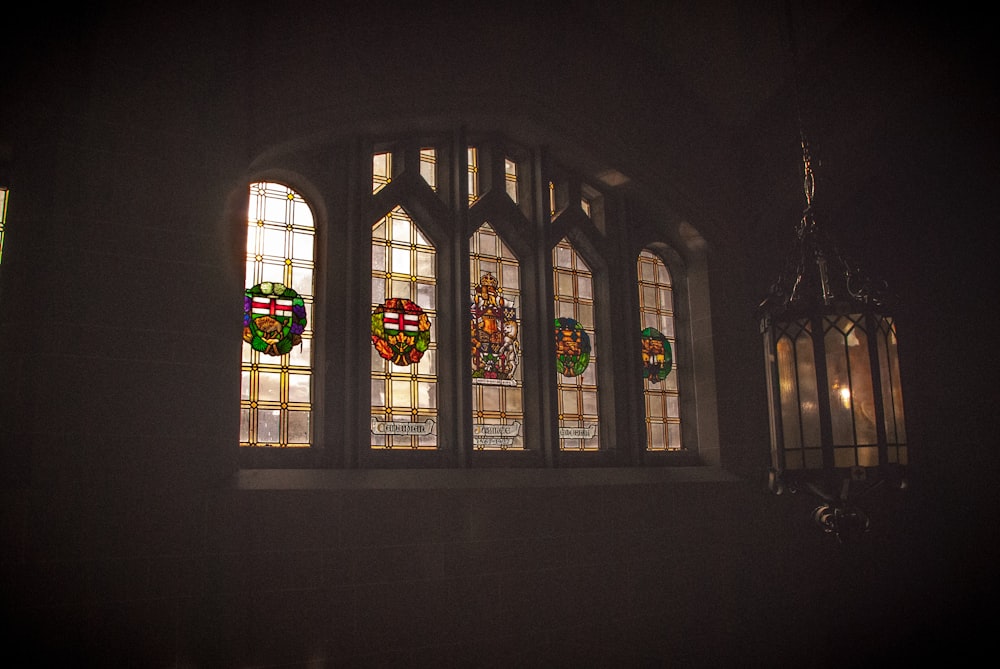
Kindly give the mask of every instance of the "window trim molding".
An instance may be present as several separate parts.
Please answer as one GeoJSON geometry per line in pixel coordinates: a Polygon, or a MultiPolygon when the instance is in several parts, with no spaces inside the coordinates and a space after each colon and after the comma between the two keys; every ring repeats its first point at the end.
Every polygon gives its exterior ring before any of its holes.
{"type": "Polygon", "coordinates": [[[290,490],[334,490],[469,489],[629,485],[745,483],[743,479],[717,466],[661,467],[592,466],[563,468],[518,467],[498,469],[454,468],[425,468],[327,469],[309,468],[245,469],[237,471],[228,482],[229,487],[245,491],[290,490]]]}
{"type": "MultiPolygon", "coordinates": [[[[317,412],[311,456],[275,453],[275,462],[239,462],[253,471],[307,467],[335,470],[449,469],[608,468],[643,465],[676,467],[719,465],[720,458],[708,296],[708,245],[691,242],[691,228],[668,209],[659,209],[635,190],[635,181],[613,189],[550,162],[548,146],[534,144],[525,149],[487,133],[472,142],[463,125],[401,141],[402,134],[374,135],[291,143],[264,152],[245,181],[275,180],[288,185],[301,194],[313,208],[316,228],[315,402],[317,412]],[[440,349],[462,342],[468,326],[456,314],[466,314],[469,236],[481,222],[489,221],[518,255],[523,274],[532,285],[522,288],[523,304],[534,302],[529,315],[537,324],[551,321],[553,306],[536,295],[552,295],[551,248],[564,234],[579,235],[591,249],[582,251],[595,277],[595,290],[606,290],[609,304],[596,310],[602,349],[601,380],[602,450],[595,452],[560,451],[554,402],[555,376],[539,384],[537,426],[525,451],[476,451],[471,445],[471,371],[455,356],[440,356],[442,389],[438,402],[450,404],[452,415],[438,423],[443,437],[436,452],[367,449],[370,410],[364,406],[368,397],[345,389],[367,387],[370,340],[364,327],[337,336],[344,342],[332,352],[328,337],[342,312],[367,313],[370,308],[370,282],[355,277],[370,274],[370,227],[360,223],[397,204],[402,205],[436,244],[439,264],[452,266],[437,281],[461,286],[438,293],[440,349]],[[629,289],[630,301],[614,298],[617,281],[636,282],[632,249],[659,248],[674,278],[677,351],[693,363],[680,388],[684,451],[646,452],[642,417],[622,418],[642,393],[642,386],[613,379],[639,350],[638,337],[613,341],[620,320],[638,325],[637,293],[629,289]],[[515,205],[493,187],[469,207],[465,166],[468,145],[488,147],[489,165],[480,161],[481,171],[502,171],[503,157],[517,151],[519,172],[527,181],[518,188],[531,194],[515,205]],[[377,150],[403,151],[392,184],[371,193],[371,154],[377,150]],[[600,192],[607,234],[574,203],[584,184],[600,192]],[[570,203],[552,220],[549,215],[548,184],[550,174],[570,183],[570,203]],[[437,149],[438,189],[433,191],[419,175],[419,150],[431,146],[437,149]],[[322,373],[344,365],[338,374],[322,373]],[[536,243],[521,239],[527,232],[536,243]]],[[[539,347],[539,365],[555,368],[548,329],[541,327],[521,344],[539,347]]]]}

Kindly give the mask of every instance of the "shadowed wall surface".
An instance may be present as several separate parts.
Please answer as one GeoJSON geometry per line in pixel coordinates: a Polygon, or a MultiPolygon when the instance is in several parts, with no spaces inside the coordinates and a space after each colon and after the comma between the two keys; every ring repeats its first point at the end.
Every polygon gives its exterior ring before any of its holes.
{"type": "Polygon", "coordinates": [[[801,210],[800,167],[782,7],[745,8],[720,2],[649,10],[458,8],[188,6],[132,10],[108,3],[35,22],[4,44],[3,108],[0,112],[0,185],[11,189],[0,274],[0,451],[0,568],[8,647],[33,665],[57,658],[115,666],[214,667],[285,666],[869,666],[945,648],[959,661],[985,642],[996,590],[996,364],[991,341],[996,268],[991,245],[997,140],[994,91],[982,64],[988,48],[976,26],[911,14],[904,19],[867,3],[852,3],[835,15],[804,14],[807,114],[821,161],[818,200],[846,249],[879,269],[902,299],[897,319],[912,468],[910,490],[871,496],[873,531],[858,545],[840,545],[811,524],[812,499],[772,495],[765,489],[769,439],[763,366],[754,308],[774,278],[801,210]],[[238,469],[239,305],[243,237],[229,223],[252,166],[277,148],[308,148],[334,139],[422,132],[459,122],[544,146],[588,175],[610,165],[630,178],[622,194],[688,222],[707,242],[720,465],[647,470],[343,471],[305,483],[262,483],[238,469]]]}

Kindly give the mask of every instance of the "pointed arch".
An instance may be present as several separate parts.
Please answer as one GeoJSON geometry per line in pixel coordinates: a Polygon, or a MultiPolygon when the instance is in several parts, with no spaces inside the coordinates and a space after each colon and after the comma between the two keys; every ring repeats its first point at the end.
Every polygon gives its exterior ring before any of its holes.
{"type": "Polygon", "coordinates": [[[554,312],[555,316],[554,328],[557,374],[557,403],[560,450],[575,450],[588,451],[600,449],[600,426],[598,384],[598,360],[597,351],[594,277],[589,265],[568,237],[563,237],[552,250],[554,312]]]}
{"type": "Polygon", "coordinates": [[[473,447],[478,450],[495,449],[524,449],[524,387],[520,331],[521,325],[521,269],[518,259],[497,230],[488,222],[483,222],[469,239],[469,254],[471,293],[470,336],[470,361],[472,372],[473,447]]]}
{"type": "Polygon", "coordinates": [[[371,447],[378,449],[436,449],[438,445],[438,360],[437,337],[433,329],[437,315],[437,249],[403,205],[396,205],[372,226],[371,241],[371,393],[371,447]]]}

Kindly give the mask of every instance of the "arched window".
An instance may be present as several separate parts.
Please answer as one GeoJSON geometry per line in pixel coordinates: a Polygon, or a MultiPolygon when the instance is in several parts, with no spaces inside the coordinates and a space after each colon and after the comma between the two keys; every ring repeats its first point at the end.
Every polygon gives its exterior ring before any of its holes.
{"type": "Polygon", "coordinates": [[[250,184],[245,259],[245,301],[239,463],[246,468],[420,468],[603,466],[718,464],[718,452],[710,337],[693,339],[690,325],[710,319],[705,252],[693,230],[677,230],[629,201],[634,195],[593,174],[584,175],[551,156],[543,146],[517,143],[494,133],[470,134],[460,127],[448,132],[331,142],[322,149],[331,161],[303,159],[297,144],[264,153],[253,169],[287,176],[250,184]],[[682,256],[661,240],[685,244],[682,256]]]}
{"type": "Polygon", "coordinates": [[[553,278],[555,309],[555,338],[557,373],[559,441],[561,450],[597,450],[600,446],[598,411],[597,352],[595,333],[593,277],[589,267],[567,238],[563,238],[553,250],[553,278]]]}
{"type": "Polygon", "coordinates": [[[371,358],[371,447],[381,449],[436,449],[438,445],[437,415],[437,337],[433,330],[437,306],[437,273],[435,248],[403,208],[397,205],[372,227],[371,242],[372,265],[371,276],[372,311],[371,320],[372,345],[371,358]]]}
{"type": "Polygon", "coordinates": [[[314,217],[308,204],[297,192],[279,183],[260,182],[250,185],[246,245],[246,267],[242,367],[240,444],[244,447],[307,447],[311,444],[312,422],[312,328],[311,315],[314,292],[314,217]]]}
{"type": "Polygon", "coordinates": [[[520,318],[520,269],[516,257],[489,223],[483,223],[470,238],[471,322],[470,332],[471,352],[473,416],[473,444],[475,449],[524,449],[523,371],[521,363],[520,318]]]}
{"type": "Polygon", "coordinates": [[[681,449],[680,410],[676,368],[676,355],[673,290],[670,272],[661,258],[647,248],[639,254],[637,265],[641,327],[646,438],[646,448],[650,451],[676,450],[681,449]]]}

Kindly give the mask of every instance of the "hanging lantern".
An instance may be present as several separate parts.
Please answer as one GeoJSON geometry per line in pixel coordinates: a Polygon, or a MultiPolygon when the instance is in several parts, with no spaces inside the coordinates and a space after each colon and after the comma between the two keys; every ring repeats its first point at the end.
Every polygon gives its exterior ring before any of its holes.
{"type": "Polygon", "coordinates": [[[891,313],[891,300],[884,284],[874,281],[841,255],[835,243],[818,225],[813,210],[815,183],[808,142],[802,137],[806,207],[796,230],[796,242],[788,263],[759,307],[760,327],[763,338],[771,430],[771,464],[769,486],[774,493],[809,491],[824,502],[813,513],[817,523],[840,538],[869,529],[868,517],[853,501],[884,481],[905,487],[905,471],[908,459],[897,349],[896,326],[891,313]]]}

